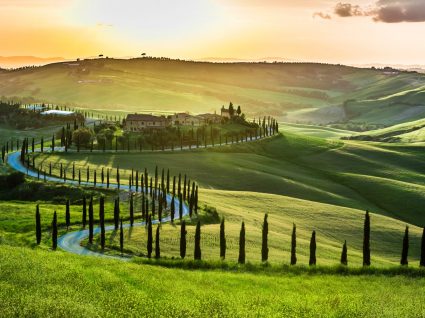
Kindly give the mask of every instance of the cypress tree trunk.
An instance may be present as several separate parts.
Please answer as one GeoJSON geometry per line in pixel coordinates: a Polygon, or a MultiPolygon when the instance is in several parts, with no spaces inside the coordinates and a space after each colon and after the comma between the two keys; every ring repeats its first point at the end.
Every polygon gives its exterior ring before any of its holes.
{"type": "Polygon", "coordinates": [[[130,226],[133,226],[134,222],[134,207],[133,196],[131,192],[130,195],[130,226]]]}
{"type": "Polygon", "coordinates": [[[296,226],[297,225],[293,224],[293,228],[291,240],[291,260],[290,264],[292,265],[296,265],[297,261],[296,252],[296,226]]]}
{"type": "Polygon", "coordinates": [[[240,232],[239,245],[239,252],[238,263],[243,264],[245,263],[245,226],[243,221],[242,223],[240,232]]]}
{"type": "Polygon", "coordinates": [[[421,247],[421,252],[420,265],[421,267],[425,266],[425,227],[424,227],[422,236],[421,247]]]}
{"type": "Polygon", "coordinates": [[[93,242],[93,230],[94,224],[93,205],[93,197],[90,198],[89,207],[89,243],[92,244],[93,242]]]}
{"type": "Polygon", "coordinates": [[[41,241],[41,222],[39,209],[39,205],[37,203],[36,210],[36,239],[37,245],[39,245],[41,241]]]}
{"type": "Polygon", "coordinates": [[[66,224],[67,230],[69,229],[70,225],[70,203],[69,198],[66,202],[66,224]]]}
{"type": "Polygon", "coordinates": [[[406,226],[405,233],[403,240],[403,243],[402,252],[400,264],[404,266],[407,266],[408,264],[408,258],[409,240],[409,230],[408,226],[406,226]]]}
{"type": "Polygon", "coordinates": [[[343,246],[342,250],[341,259],[341,264],[347,266],[348,264],[347,246],[347,244],[345,240],[343,246]]]}
{"type": "Polygon", "coordinates": [[[122,219],[121,217],[120,224],[120,247],[121,257],[123,254],[124,242],[123,227],[122,223],[122,219]]]}
{"type": "Polygon", "coordinates": [[[149,216],[148,225],[148,231],[147,248],[147,252],[148,258],[151,258],[152,254],[152,245],[153,241],[152,232],[152,223],[151,216],[149,216]]]}
{"type": "Polygon", "coordinates": [[[83,197],[83,205],[82,218],[82,222],[83,228],[84,230],[86,226],[87,212],[87,208],[86,197],[83,197]]]}
{"type": "Polygon", "coordinates": [[[183,200],[182,195],[183,194],[179,193],[179,219],[182,220],[183,214],[183,200]]]}
{"type": "Polygon", "coordinates": [[[174,222],[175,212],[175,200],[174,196],[172,196],[170,210],[171,210],[170,212],[171,216],[171,220],[172,224],[174,222]]]}
{"type": "Polygon", "coordinates": [[[57,238],[58,234],[57,223],[57,215],[56,210],[54,213],[52,225],[52,250],[56,250],[57,246],[57,238]]]}
{"type": "Polygon", "coordinates": [[[262,256],[262,262],[266,262],[268,259],[269,248],[268,247],[268,214],[265,214],[264,219],[262,231],[262,248],[261,252],[262,256]]]}
{"type": "Polygon", "coordinates": [[[224,217],[223,217],[220,224],[220,257],[223,261],[225,259],[226,251],[226,246],[225,227],[225,221],[224,217]]]}
{"type": "Polygon", "coordinates": [[[181,224],[180,242],[180,256],[183,260],[185,258],[186,254],[186,234],[187,234],[185,221],[183,220],[181,224]]]}
{"type": "Polygon", "coordinates": [[[158,225],[156,230],[155,247],[155,258],[158,259],[160,258],[160,226],[158,225]]]}
{"type": "Polygon", "coordinates": [[[120,216],[119,205],[119,198],[115,199],[114,208],[114,225],[115,231],[117,231],[119,227],[119,220],[120,216]]]}
{"type": "Polygon", "coordinates": [[[315,265],[316,265],[316,233],[314,230],[312,233],[310,244],[310,253],[309,264],[310,266],[315,265]]]}
{"type": "Polygon", "coordinates": [[[201,238],[201,225],[200,221],[198,221],[196,226],[195,237],[195,242],[194,255],[194,259],[197,260],[201,260],[201,248],[200,244],[201,238]]]}
{"type": "Polygon", "coordinates": [[[100,198],[99,207],[99,211],[100,229],[100,233],[101,249],[104,250],[105,246],[105,225],[104,206],[104,198],[102,195],[100,198]]]}
{"type": "Polygon", "coordinates": [[[363,266],[370,266],[370,220],[369,211],[366,211],[364,223],[364,228],[363,247],[363,266]]]}

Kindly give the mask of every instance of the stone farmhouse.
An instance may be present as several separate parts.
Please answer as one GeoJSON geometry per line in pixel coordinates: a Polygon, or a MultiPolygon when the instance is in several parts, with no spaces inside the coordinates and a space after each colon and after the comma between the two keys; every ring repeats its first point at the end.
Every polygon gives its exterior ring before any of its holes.
{"type": "Polygon", "coordinates": [[[142,131],[145,129],[163,129],[170,126],[170,121],[164,116],[157,116],[145,114],[129,114],[125,120],[124,125],[124,130],[127,131],[137,132],[142,131]]]}

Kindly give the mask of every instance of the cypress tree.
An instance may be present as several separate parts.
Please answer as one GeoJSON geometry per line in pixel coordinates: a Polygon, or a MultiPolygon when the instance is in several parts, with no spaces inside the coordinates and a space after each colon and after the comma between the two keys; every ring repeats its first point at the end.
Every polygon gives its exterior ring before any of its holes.
{"type": "Polygon", "coordinates": [[[200,244],[201,238],[201,224],[199,220],[198,221],[196,226],[195,235],[195,240],[194,255],[194,259],[197,260],[201,260],[201,248],[200,244]]]}
{"type": "Polygon", "coordinates": [[[167,194],[168,193],[170,193],[170,173],[169,169],[167,169],[166,189],[167,194]]]}
{"type": "Polygon", "coordinates": [[[181,224],[181,228],[180,243],[180,255],[182,259],[184,259],[186,255],[186,233],[187,235],[185,220],[183,220],[181,224]]]}
{"type": "Polygon", "coordinates": [[[369,211],[366,211],[364,223],[364,227],[363,246],[363,266],[370,266],[370,220],[369,211]]]}
{"type": "Polygon", "coordinates": [[[148,223],[148,233],[147,246],[147,250],[148,258],[151,258],[152,252],[152,245],[153,241],[152,232],[152,223],[151,216],[149,216],[148,223]]]}
{"type": "Polygon", "coordinates": [[[41,221],[39,209],[39,205],[37,203],[36,210],[36,241],[37,245],[39,245],[41,241],[41,221]]]}
{"type": "Polygon", "coordinates": [[[116,180],[118,185],[118,189],[120,189],[120,178],[119,167],[117,167],[117,169],[116,180]]]}
{"type": "Polygon", "coordinates": [[[158,259],[160,258],[160,226],[158,225],[156,230],[155,247],[155,258],[158,259]]]}
{"type": "Polygon", "coordinates": [[[107,170],[107,188],[109,188],[110,182],[109,167],[107,170]]]}
{"type": "Polygon", "coordinates": [[[93,197],[91,197],[89,203],[89,243],[92,244],[93,242],[93,230],[94,224],[93,205],[93,197]]]}
{"type": "Polygon", "coordinates": [[[420,266],[423,267],[425,266],[425,228],[424,226],[423,231],[421,243],[421,253],[420,262],[420,266]]]}
{"type": "Polygon", "coordinates": [[[343,245],[341,257],[341,264],[347,266],[348,264],[347,247],[347,245],[346,240],[345,240],[343,245]]]}
{"type": "Polygon", "coordinates": [[[225,227],[225,221],[224,217],[223,217],[220,224],[220,257],[223,261],[225,259],[226,253],[226,246],[225,227]]]}
{"type": "Polygon", "coordinates": [[[123,230],[122,219],[121,217],[120,224],[120,248],[121,256],[123,255],[124,239],[123,230]]]}
{"type": "Polygon", "coordinates": [[[198,214],[198,187],[196,184],[195,193],[194,204],[195,214],[198,214]]]}
{"type": "Polygon", "coordinates": [[[44,151],[44,139],[45,138],[41,137],[41,153],[45,152],[44,151]]]}
{"type": "Polygon", "coordinates": [[[119,226],[120,213],[119,208],[119,199],[117,198],[114,203],[114,225],[115,230],[118,230],[119,226]]]}
{"type": "Polygon", "coordinates": [[[261,252],[262,256],[262,262],[266,262],[268,259],[269,248],[268,247],[268,214],[265,214],[264,219],[262,231],[262,248],[261,252]]]}
{"type": "Polygon", "coordinates": [[[156,207],[155,203],[155,199],[153,198],[151,202],[151,209],[152,217],[156,216],[155,215],[156,207]]]}
{"type": "Polygon", "coordinates": [[[88,184],[90,177],[90,170],[89,166],[87,166],[86,173],[86,181],[88,184]]]}
{"type": "Polygon", "coordinates": [[[70,203],[69,198],[66,202],[66,224],[67,230],[69,229],[70,225],[70,203]]]}
{"type": "Polygon", "coordinates": [[[135,191],[138,192],[139,182],[139,172],[140,171],[136,170],[135,181],[135,191]]]}
{"type": "Polygon", "coordinates": [[[183,191],[183,200],[186,200],[186,187],[187,177],[188,176],[184,175],[183,191]]]}
{"type": "Polygon", "coordinates": [[[291,240],[291,265],[296,265],[297,260],[296,253],[296,226],[297,225],[293,224],[293,228],[291,240]]]}
{"type": "Polygon", "coordinates": [[[181,176],[180,172],[178,178],[178,182],[177,186],[178,188],[177,192],[180,198],[181,188],[181,176]]]}
{"type": "Polygon", "coordinates": [[[104,167],[102,167],[101,172],[101,183],[104,184],[105,177],[104,172],[104,167]]]}
{"type": "Polygon", "coordinates": [[[181,220],[183,216],[183,202],[182,195],[183,194],[179,193],[179,219],[181,220]]]}
{"type": "Polygon", "coordinates": [[[174,222],[175,212],[175,200],[174,196],[172,196],[170,210],[171,221],[172,223],[174,222]]]}
{"type": "Polygon", "coordinates": [[[55,210],[54,213],[52,224],[52,250],[56,250],[57,246],[57,238],[58,234],[57,221],[57,214],[55,210]]]}
{"type": "Polygon", "coordinates": [[[104,205],[104,197],[102,196],[100,197],[99,206],[99,211],[100,229],[100,233],[101,249],[104,250],[105,246],[105,224],[104,205]]]}
{"type": "Polygon", "coordinates": [[[240,232],[239,245],[239,252],[238,263],[243,264],[245,263],[245,226],[243,221],[242,223],[240,232]]]}
{"type": "Polygon", "coordinates": [[[409,230],[408,226],[406,226],[405,233],[403,240],[402,252],[400,264],[403,266],[407,266],[408,264],[408,258],[409,240],[409,230]]]}
{"type": "Polygon", "coordinates": [[[72,168],[72,180],[75,180],[75,163],[73,163],[72,168]]]}
{"type": "Polygon", "coordinates": [[[173,176],[173,196],[176,196],[176,176],[173,176]]]}
{"type": "Polygon", "coordinates": [[[312,233],[310,244],[310,251],[309,264],[310,266],[315,265],[316,265],[316,233],[314,230],[312,233]]]}
{"type": "Polygon", "coordinates": [[[134,222],[134,207],[133,196],[131,192],[130,195],[130,225],[133,226],[134,222]]]}
{"type": "Polygon", "coordinates": [[[81,171],[79,168],[78,173],[78,183],[80,186],[81,182],[81,171]]]}

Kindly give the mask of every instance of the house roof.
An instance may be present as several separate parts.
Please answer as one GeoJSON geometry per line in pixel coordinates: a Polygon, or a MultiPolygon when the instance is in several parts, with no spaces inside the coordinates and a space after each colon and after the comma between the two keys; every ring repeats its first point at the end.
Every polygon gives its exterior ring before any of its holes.
{"type": "Polygon", "coordinates": [[[157,116],[146,114],[128,114],[126,120],[129,121],[167,121],[167,119],[163,116],[157,116]]]}

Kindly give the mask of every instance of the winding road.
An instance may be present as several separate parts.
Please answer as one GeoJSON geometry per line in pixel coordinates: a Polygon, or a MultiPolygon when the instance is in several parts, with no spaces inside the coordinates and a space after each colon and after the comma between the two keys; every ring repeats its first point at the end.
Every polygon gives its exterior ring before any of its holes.
{"type": "MultiPolygon", "coordinates": [[[[81,242],[89,237],[89,230],[80,230],[78,231],[70,232],[62,236],[58,240],[58,246],[62,249],[73,254],[94,256],[119,259],[122,260],[128,260],[131,258],[123,256],[107,255],[100,252],[93,251],[81,245],[81,242]]],[[[61,178],[44,174],[28,168],[24,166],[20,160],[20,150],[7,155],[7,162],[11,168],[34,178],[46,179],[46,181],[93,187],[95,183],[91,182],[81,181],[81,183],[75,180],[71,180],[67,179],[66,181],[61,178]]],[[[159,150],[155,150],[154,152],[174,151],[197,150],[197,146],[186,146],[182,148],[159,150]]],[[[256,136],[240,143],[252,142],[274,136],[274,135],[263,137],[256,136]]],[[[199,149],[221,146],[231,145],[234,143],[220,143],[213,146],[213,145],[200,146],[199,149]]],[[[178,212],[179,208],[179,202],[178,198],[175,198],[175,219],[179,218],[178,212]]],[[[185,202],[183,202],[183,216],[187,216],[189,213],[189,208],[185,202]]],[[[129,191],[133,191],[128,185],[120,184],[120,190],[129,191]]],[[[161,221],[162,223],[171,221],[171,216],[166,216],[161,221]]],[[[106,184],[96,183],[96,188],[107,188],[106,184]]],[[[104,227],[106,231],[114,231],[114,225],[104,227]]],[[[168,204],[171,205],[172,196],[167,194],[166,199],[168,204]]],[[[145,226],[145,222],[133,223],[133,227],[139,226],[145,226]]],[[[110,183],[109,188],[115,189],[119,188],[117,184],[110,183]]],[[[55,147],[56,152],[64,152],[64,147],[55,147]]],[[[96,234],[100,233],[100,227],[97,227],[92,231],[96,234]]],[[[123,228],[129,228],[131,224],[123,224],[123,228]]],[[[106,153],[117,153],[116,151],[110,150],[106,153]]],[[[153,220],[152,223],[157,224],[159,220],[153,220]]],[[[127,151],[118,151],[118,153],[128,153],[127,151]]],[[[95,150],[92,152],[104,152],[101,150],[95,150]]],[[[37,153],[41,150],[35,149],[37,153]]],[[[44,152],[50,152],[48,150],[44,152]]],[[[144,151],[148,152],[152,151],[144,151]]]]}

